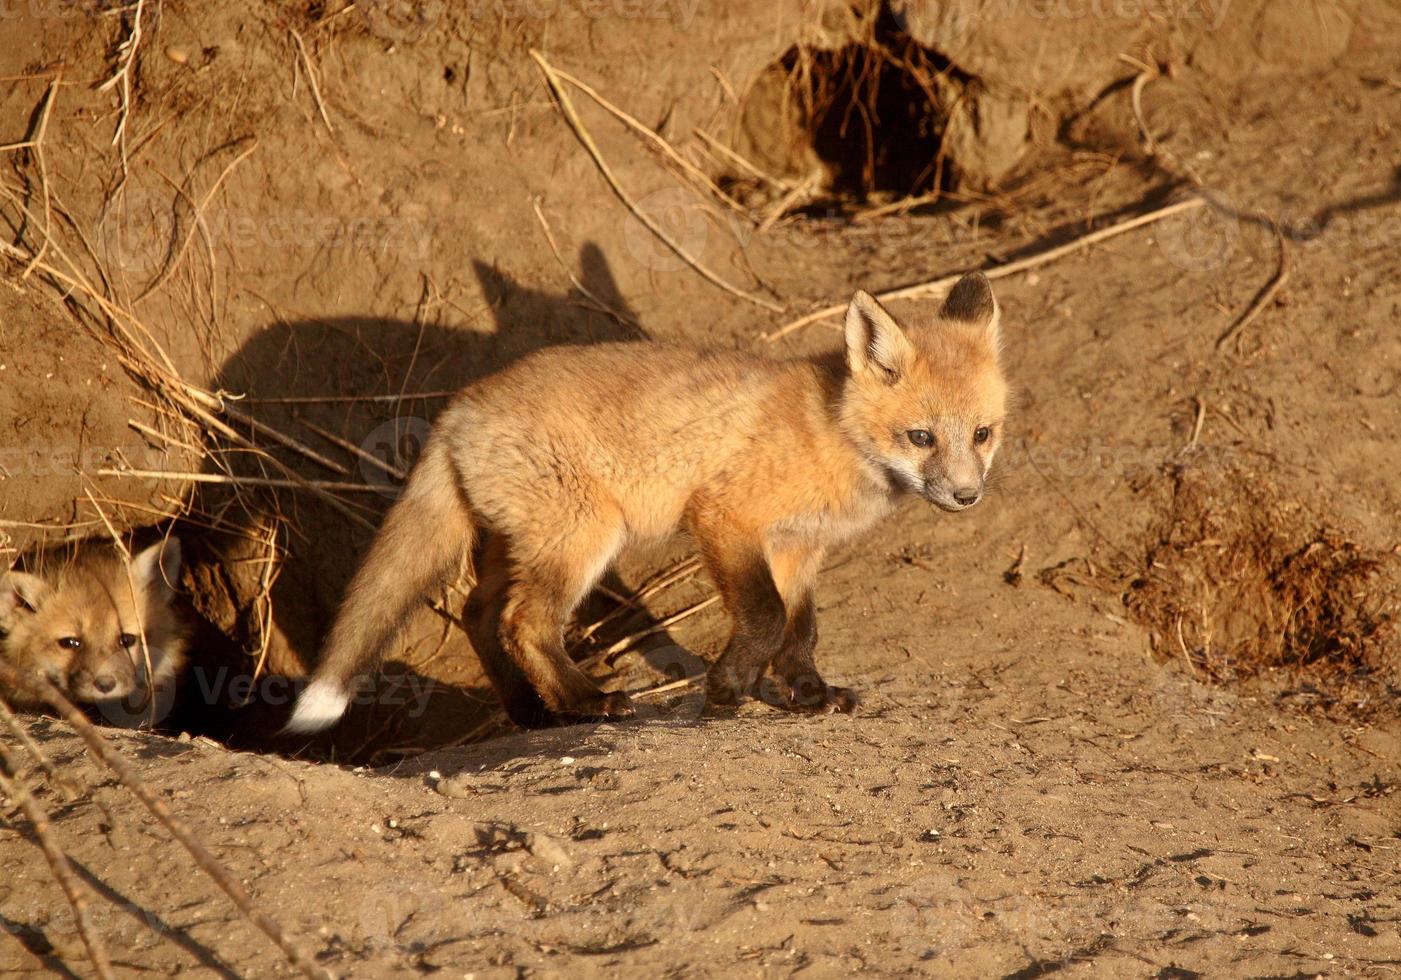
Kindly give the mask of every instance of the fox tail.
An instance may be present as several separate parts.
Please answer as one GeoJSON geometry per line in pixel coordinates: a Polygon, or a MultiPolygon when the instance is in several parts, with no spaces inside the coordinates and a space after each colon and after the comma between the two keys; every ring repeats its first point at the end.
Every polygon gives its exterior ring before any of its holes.
{"type": "Polygon", "coordinates": [[[471,553],[477,534],[475,521],[444,444],[430,440],[424,455],[412,473],[399,500],[390,509],[365,558],[349,586],[309,686],[303,691],[283,732],[307,735],[335,725],[350,704],[357,680],[374,669],[386,648],[393,642],[419,599],[445,578],[453,566],[471,553]]]}

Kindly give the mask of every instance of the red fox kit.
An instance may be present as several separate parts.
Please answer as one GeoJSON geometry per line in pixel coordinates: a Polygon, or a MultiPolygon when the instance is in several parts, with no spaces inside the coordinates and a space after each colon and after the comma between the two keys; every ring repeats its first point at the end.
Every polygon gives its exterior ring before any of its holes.
{"type": "Polygon", "coordinates": [[[951,512],[977,503],[1003,432],[1007,388],[999,366],[999,311],[986,277],[972,273],[955,286],[931,323],[904,328],[868,293],[856,292],[845,317],[845,355],[788,361],[643,343],[545,349],[460,392],[436,424],[422,456],[348,589],[313,681],[298,702],[287,731],[311,732],[333,725],[349,703],[357,678],[371,670],[418,600],[470,554],[478,576],[466,612],[473,645],[513,721],[528,726],[633,714],[626,694],[603,691],[569,659],[562,640],[567,619],[624,546],[689,530],[733,620],[733,634],[706,679],[711,703],[729,704],[750,693],[768,669],[779,694],[792,705],[848,711],[856,705],[853,693],[826,685],[815,667],[814,578],[827,550],[890,512],[901,494],[916,494],[951,512]]]}
{"type": "MultiPolygon", "coordinates": [[[[0,656],[24,677],[43,676],[75,702],[96,705],[109,720],[139,725],[147,704],[169,692],[185,660],[186,628],[169,604],[180,565],[180,541],[173,539],[150,546],[133,557],[129,567],[109,545],[88,547],[50,579],[15,571],[0,576],[0,656]]],[[[25,706],[42,706],[42,697],[35,690],[3,691],[5,698],[25,706]]]]}

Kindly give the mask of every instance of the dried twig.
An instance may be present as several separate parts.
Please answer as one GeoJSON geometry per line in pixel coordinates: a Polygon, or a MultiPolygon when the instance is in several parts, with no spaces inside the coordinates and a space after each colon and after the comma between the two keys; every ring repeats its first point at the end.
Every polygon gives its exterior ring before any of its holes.
{"type": "Polygon", "coordinates": [[[1287,241],[1276,223],[1272,219],[1270,223],[1276,237],[1278,259],[1276,271],[1270,280],[1259,290],[1249,306],[1218,338],[1215,344],[1216,353],[1220,353],[1224,346],[1239,335],[1261,312],[1276,295],[1287,280],[1290,272],[1289,255],[1287,241]]]}
{"type": "Polygon", "coordinates": [[[211,473],[133,469],[103,468],[96,471],[96,475],[106,477],[175,481],[251,487],[293,489],[330,492],[385,493],[387,487],[367,484],[299,479],[280,479],[211,473]]]}
{"type": "MultiPolygon", "coordinates": [[[[219,412],[224,406],[222,399],[177,379],[171,382],[178,387],[176,391],[168,393],[185,409],[186,413],[205,423],[241,447],[259,453],[259,448],[240,433],[226,424],[204,406],[219,412]]],[[[306,479],[285,463],[273,456],[268,455],[264,457],[298,488],[314,494],[343,517],[370,531],[375,531],[375,525],[352,510],[326,488],[306,479]]],[[[242,480],[247,484],[251,485],[250,480],[242,480]]]]}
{"type": "Polygon", "coordinates": [[[15,143],[0,145],[0,152],[24,149],[32,152],[39,175],[39,181],[44,203],[44,222],[43,240],[19,276],[21,280],[27,279],[37,265],[42,261],[52,234],[52,202],[47,181],[47,169],[43,152],[43,144],[52,110],[61,81],[62,76],[60,72],[53,79],[47,91],[31,136],[25,140],[15,143]]]}
{"type": "Polygon", "coordinates": [[[639,588],[635,598],[640,602],[678,582],[685,580],[700,571],[704,565],[698,556],[690,556],[659,572],[644,581],[639,588]]]}
{"type": "Polygon", "coordinates": [[[1003,578],[1006,583],[1013,586],[1018,586],[1022,583],[1024,575],[1023,571],[1027,556],[1027,546],[1023,543],[1013,564],[1003,572],[1003,578]]]}
{"type": "Polygon", "coordinates": [[[246,918],[269,938],[305,976],[314,980],[328,980],[330,973],[319,966],[288,937],[277,922],[260,909],[240,883],[194,835],[184,823],[141,780],[122,757],[106,743],[90,721],[55,687],[45,677],[37,676],[27,683],[9,664],[0,663],[0,686],[34,689],[81,737],[92,754],[108,768],[185,849],[196,863],[225,894],[246,918]]]}
{"type": "Polygon", "coordinates": [[[786,181],[765,172],[752,162],[721,142],[705,130],[697,129],[696,134],[709,148],[755,178],[775,189],[782,191],[788,190],[792,185],[792,181],[786,181]]]}
{"type": "Polygon", "coordinates": [[[852,222],[869,221],[892,214],[903,214],[908,211],[927,204],[936,203],[950,194],[941,188],[923,194],[905,197],[861,211],[852,216],[852,222]]]}
{"type": "Polygon", "coordinates": [[[660,632],[720,601],[721,597],[718,593],[687,607],[646,628],[630,634],[615,642],[603,650],[589,656],[578,662],[580,668],[594,666],[628,650],[639,641],[660,632]]]}
{"type": "Polygon", "coordinates": [[[818,174],[814,174],[798,184],[770,207],[757,228],[757,232],[761,234],[767,231],[785,215],[788,211],[809,199],[818,187],[819,179],[818,174]]]}
{"type": "Polygon", "coordinates": [[[1154,158],[1156,165],[1172,176],[1186,181],[1199,188],[1204,188],[1205,182],[1195,168],[1179,159],[1156,139],[1148,124],[1142,103],[1143,92],[1149,83],[1162,77],[1157,68],[1122,53],[1119,59],[1140,70],[1132,84],[1130,98],[1132,111],[1144,142],[1144,149],[1148,156],[1154,158]]]}
{"type": "Polygon", "coordinates": [[[189,203],[194,213],[190,225],[160,270],[132,301],[134,306],[153,293],[163,284],[180,264],[197,228],[202,226],[204,212],[233,169],[257,149],[258,141],[252,137],[247,137],[234,143],[246,142],[247,146],[237,153],[223,169],[197,204],[189,203]]]}
{"type": "Polygon", "coordinates": [[[271,397],[250,397],[240,400],[247,404],[338,404],[361,403],[392,403],[411,400],[428,400],[440,398],[449,398],[457,394],[459,390],[442,390],[398,395],[326,395],[271,397]]]}
{"type": "Polygon", "coordinates": [[[1204,422],[1206,407],[1205,401],[1199,396],[1194,396],[1195,408],[1195,418],[1191,435],[1188,443],[1183,452],[1198,446],[1204,422]]]}
{"type": "Polygon", "coordinates": [[[773,312],[782,312],[782,307],[762,297],[734,286],[702,264],[649,216],[642,212],[617,180],[590,134],[584,126],[563,86],[562,80],[539,51],[533,49],[529,52],[541,69],[548,85],[566,119],[613,192],[635,217],[662,243],[706,280],[729,294],[773,312]]]}
{"type": "Polygon", "coordinates": [[[699,558],[693,556],[679,562],[644,581],[633,596],[629,604],[622,605],[612,610],[583,630],[579,637],[580,641],[586,640],[619,616],[635,612],[644,607],[645,600],[676,583],[688,578],[698,572],[702,566],[699,558]]]}
{"type": "Polygon", "coordinates": [[[296,30],[288,28],[297,48],[308,79],[309,87],[321,118],[329,133],[334,135],[334,128],[330,120],[321,95],[317,78],[317,74],[310,60],[302,38],[296,30]]]}
{"type": "Polygon", "coordinates": [[[350,441],[315,424],[304,418],[298,418],[299,423],[321,437],[401,482],[407,479],[407,472],[383,460],[350,441]]]}
{"type": "Polygon", "coordinates": [[[584,285],[564,260],[541,208],[539,197],[532,202],[534,210],[550,249],[573,285],[583,295],[597,305],[599,309],[620,324],[641,332],[641,327],[636,321],[616,311],[600,297],[584,285]]]}
{"type": "Polygon", "coordinates": [[[118,122],[111,145],[120,145],[120,160],[124,179],[128,168],[127,151],[125,135],[132,103],[132,76],[139,47],[142,37],[142,18],[145,0],[137,0],[132,8],[131,26],[127,36],[117,48],[117,67],[112,75],[98,87],[97,91],[104,93],[115,86],[120,86],[120,110],[118,122]]]}
{"type": "Polygon", "coordinates": [[[1144,141],[1145,152],[1150,156],[1158,155],[1159,150],[1158,144],[1147,124],[1142,105],[1142,93],[1148,83],[1158,78],[1160,73],[1157,68],[1126,54],[1120,54],[1119,59],[1139,70],[1132,85],[1130,98],[1132,111],[1144,141]]]}
{"type": "MultiPolygon", "coordinates": [[[[261,677],[270,651],[274,617],[274,605],[271,593],[273,586],[281,571],[277,543],[277,521],[269,521],[265,541],[267,551],[260,577],[259,591],[253,600],[253,608],[262,612],[258,615],[259,631],[259,653],[255,663],[253,678],[255,683],[261,677]]],[[[244,705],[252,701],[254,688],[251,684],[244,698],[244,705]]]]}
{"type": "Polygon", "coordinates": [[[82,528],[90,528],[101,522],[95,520],[81,521],[69,523],[52,523],[20,521],[5,519],[0,519],[0,528],[10,528],[47,531],[70,531],[82,528]]]}
{"type": "Polygon", "coordinates": [[[102,980],[111,980],[115,975],[105,946],[88,917],[88,891],[75,874],[65,853],[52,839],[50,821],[45,811],[17,778],[18,766],[13,754],[0,742],[0,763],[9,775],[0,772],[0,789],[20,806],[43,853],[53,875],[63,892],[73,912],[75,925],[98,977],[102,980]]]}
{"type": "Polygon", "coordinates": [[[717,185],[701,170],[682,156],[660,135],[608,100],[586,83],[564,70],[552,68],[554,75],[570,83],[588,96],[597,104],[638,134],[648,143],[677,165],[683,172],[702,185],[709,193],[748,220],[753,220],[746,209],[717,185]]]}
{"type": "Polygon", "coordinates": [[[62,76],[58,73],[52,80],[49,88],[46,92],[43,103],[40,107],[38,118],[33,128],[33,135],[21,141],[5,144],[0,144],[0,152],[28,149],[37,149],[41,147],[47,128],[47,124],[62,76]]]}
{"type": "MultiPolygon", "coordinates": [[[[1134,217],[1079,237],[1070,242],[1004,265],[982,269],[988,279],[999,279],[1047,264],[1089,246],[1139,228],[1205,205],[1207,201],[1200,197],[1193,197],[1134,217]]],[[[878,293],[877,298],[882,301],[898,300],[943,291],[952,287],[965,273],[960,272],[932,280],[878,293]]],[[[791,322],[765,335],[764,340],[774,342],[811,324],[839,315],[846,310],[847,304],[843,303],[821,309],[791,322]]]]}
{"type": "Polygon", "coordinates": [[[251,430],[272,440],[278,444],[295,452],[314,463],[342,476],[350,476],[350,470],[339,462],[332,460],[298,440],[248,414],[239,411],[223,401],[219,409],[222,414],[245,426],[251,430]]]}
{"type": "Polygon", "coordinates": [[[633,690],[626,692],[630,698],[645,698],[655,696],[673,691],[698,685],[705,680],[706,675],[702,673],[652,687],[633,690]]]}

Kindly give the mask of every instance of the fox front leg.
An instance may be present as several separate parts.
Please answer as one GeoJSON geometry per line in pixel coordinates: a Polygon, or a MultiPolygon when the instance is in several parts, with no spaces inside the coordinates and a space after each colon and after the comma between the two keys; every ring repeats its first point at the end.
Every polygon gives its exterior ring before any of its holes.
{"type": "Polygon", "coordinates": [[[838,712],[847,713],[854,711],[859,699],[850,689],[828,685],[819,672],[813,657],[817,641],[816,614],[811,594],[807,593],[797,600],[789,613],[784,643],[770,664],[771,673],[760,682],[761,698],[774,706],[790,709],[832,713],[838,712]]]}
{"type": "Polygon", "coordinates": [[[731,638],[724,651],[710,669],[707,676],[708,702],[717,705],[734,705],[753,690],[764,670],[781,648],[784,641],[786,616],[782,599],[765,564],[756,563],[741,575],[718,578],[721,593],[734,620],[731,638]]]}
{"type": "Polygon", "coordinates": [[[709,669],[707,677],[708,702],[715,705],[733,705],[749,694],[784,642],[786,622],[785,605],[756,534],[747,533],[731,513],[718,508],[696,507],[690,515],[690,527],[705,565],[715,583],[734,624],[726,649],[709,669]]]}

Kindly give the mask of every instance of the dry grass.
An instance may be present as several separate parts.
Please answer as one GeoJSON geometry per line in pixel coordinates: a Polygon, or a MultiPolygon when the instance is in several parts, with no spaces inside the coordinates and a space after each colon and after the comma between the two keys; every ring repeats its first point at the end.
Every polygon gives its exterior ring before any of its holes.
{"type": "Polygon", "coordinates": [[[1355,679],[1381,667],[1394,631],[1397,602],[1397,562],[1391,554],[1361,545],[1344,530],[1318,518],[1303,503],[1281,491],[1268,476],[1239,465],[1186,464],[1174,472],[1171,496],[1160,520],[1150,532],[1141,567],[1132,578],[1124,600],[1131,613],[1149,628],[1158,654],[1182,659],[1191,672],[1212,680],[1235,680],[1275,670],[1287,670],[1311,681],[1335,683],[1355,679]]]}

